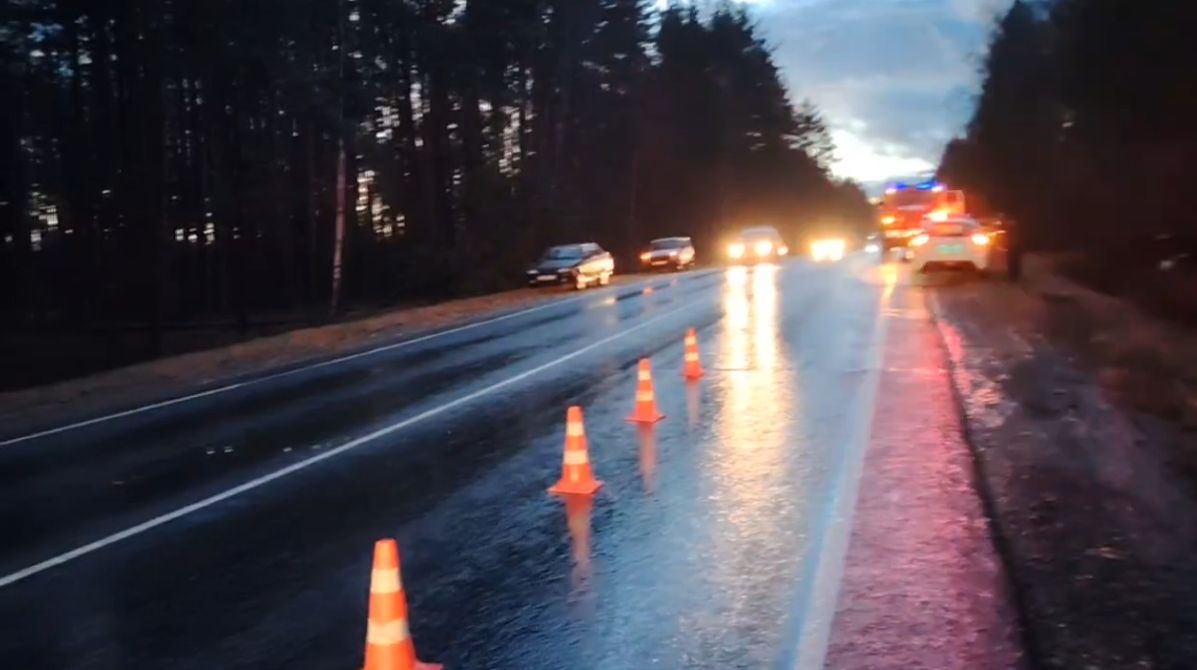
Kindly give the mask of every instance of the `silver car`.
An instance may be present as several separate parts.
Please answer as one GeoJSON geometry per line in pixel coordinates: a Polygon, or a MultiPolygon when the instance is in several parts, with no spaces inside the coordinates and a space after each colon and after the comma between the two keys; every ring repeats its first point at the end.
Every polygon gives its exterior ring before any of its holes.
{"type": "Polygon", "coordinates": [[[689,237],[669,237],[652,240],[646,250],[640,254],[641,267],[645,270],[683,270],[693,267],[696,261],[694,245],[689,237]]]}

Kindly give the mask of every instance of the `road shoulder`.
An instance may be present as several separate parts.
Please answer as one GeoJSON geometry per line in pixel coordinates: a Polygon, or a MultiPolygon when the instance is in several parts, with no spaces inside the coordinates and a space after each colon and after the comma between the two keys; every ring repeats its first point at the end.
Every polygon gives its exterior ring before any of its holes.
{"type": "MultiPolygon", "coordinates": [[[[8,424],[14,433],[19,427],[31,427],[139,406],[285,370],[350,355],[394,342],[574,298],[578,293],[554,289],[524,289],[448,301],[432,305],[391,310],[368,318],[292,331],[226,346],[155,360],[63,382],[21,390],[0,393],[0,425],[8,424]]],[[[624,286],[650,279],[642,275],[619,276],[618,283],[624,286]]]]}
{"type": "Polygon", "coordinates": [[[924,307],[920,290],[907,286],[896,293],[890,320],[872,435],[866,457],[826,668],[838,669],[897,670],[955,668],[1015,669],[1023,667],[1018,619],[999,557],[993,545],[985,512],[975,492],[970,452],[964,441],[943,353],[924,307]]]}

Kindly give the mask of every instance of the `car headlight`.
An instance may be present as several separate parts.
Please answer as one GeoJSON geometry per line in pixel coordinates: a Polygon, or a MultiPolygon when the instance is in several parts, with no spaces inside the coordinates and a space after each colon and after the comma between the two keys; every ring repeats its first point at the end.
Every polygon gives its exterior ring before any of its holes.
{"type": "Polygon", "coordinates": [[[985,246],[989,245],[991,240],[989,236],[983,233],[974,233],[971,238],[973,243],[978,246],[985,246]]]}
{"type": "Polygon", "coordinates": [[[778,248],[778,254],[782,256],[783,256],[787,255],[789,250],[787,246],[783,245],[778,248]]]}
{"type": "Polygon", "coordinates": [[[645,252],[640,254],[640,260],[643,261],[649,261],[651,258],[651,253],[647,252],[645,252]]]}
{"type": "Polygon", "coordinates": [[[755,243],[754,250],[757,256],[764,256],[770,254],[773,249],[773,243],[767,240],[763,240],[755,243]]]}
{"type": "Polygon", "coordinates": [[[892,225],[897,221],[896,216],[888,215],[883,217],[881,221],[883,225],[892,225]]]}
{"type": "Polygon", "coordinates": [[[864,250],[868,253],[875,253],[880,251],[880,246],[875,243],[869,243],[865,245],[864,250]]]}
{"type": "Polygon", "coordinates": [[[742,258],[745,252],[745,246],[741,243],[732,243],[728,248],[728,255],[733,259],[738,259],[742,258]]]}
{"type": "Polygon", "coordinates": [[[919,234],[910,241],[910,245],[916,247],[925,245],[930,239],[929,235],[925,234],[919,234]]]}

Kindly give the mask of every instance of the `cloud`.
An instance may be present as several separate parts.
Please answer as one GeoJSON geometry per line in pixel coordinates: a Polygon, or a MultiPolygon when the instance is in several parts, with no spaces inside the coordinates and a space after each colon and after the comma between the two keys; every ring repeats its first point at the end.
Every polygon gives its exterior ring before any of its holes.
{"type": "Polygon", "coordinates": [[[944,144],[962,128],[971,112],[972,100],[979,82],[978,67],[995,14],[1009,5],[1011,0],[770,0],[756,5],[753,10],[796,99],[810,99],[824,111],[838,144],[835,172],[867,182],[905,174],[906,170],[922,171],[936,164],[944,144]]]}

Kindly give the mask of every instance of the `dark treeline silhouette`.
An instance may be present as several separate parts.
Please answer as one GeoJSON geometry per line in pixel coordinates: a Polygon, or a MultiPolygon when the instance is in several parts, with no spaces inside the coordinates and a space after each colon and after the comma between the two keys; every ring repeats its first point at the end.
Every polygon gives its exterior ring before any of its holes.
{"type": "Polygon", "coordinates": [[[271,315],[324,313],[334,303],[333,266],[343,208],[343,305],[375,305],[496,289],[519,281],[519,269],[546,244],[587,238],[611,248],[627,269],[637,248],[653,235],[691,234],[709,250],[722,229],[750,222],[791,226],[813,218],[861,216],[864,197],[854,185],[833,182],[824,170],[832,150],[827,130],[813,106],[792,105],[768,50],[744,11],[727,4],[703,15],[688,7],[653,12],[646,0],[110,0],[8,0],[0,25],[0,286],[0,309],[9,325],[71,327],[102,323],[140,323],[150,334],[146,353],[160,350],[161,326],[204,317],[247,325],[271,315]]]}
{"type": "Polygon", "coordinates": [[[1184,263],[1181,254],[1197,254],[1197,214],[1189,195],[1197,181],[1197,39],[1197,3],[1130,0],[1062,0],[1038,5],[1019,0],[998,23],[985,64],[985,83],[966,136],[948,145],[940,170],[943,178],[980,194],[994,207],[1018,219],[1028,246],[1081,252],[1076,270],[1105,290],[1116,292],[1197,292],[1197,286],[1180,276],[1160,276],[1160,261],[1184,263]]]}

